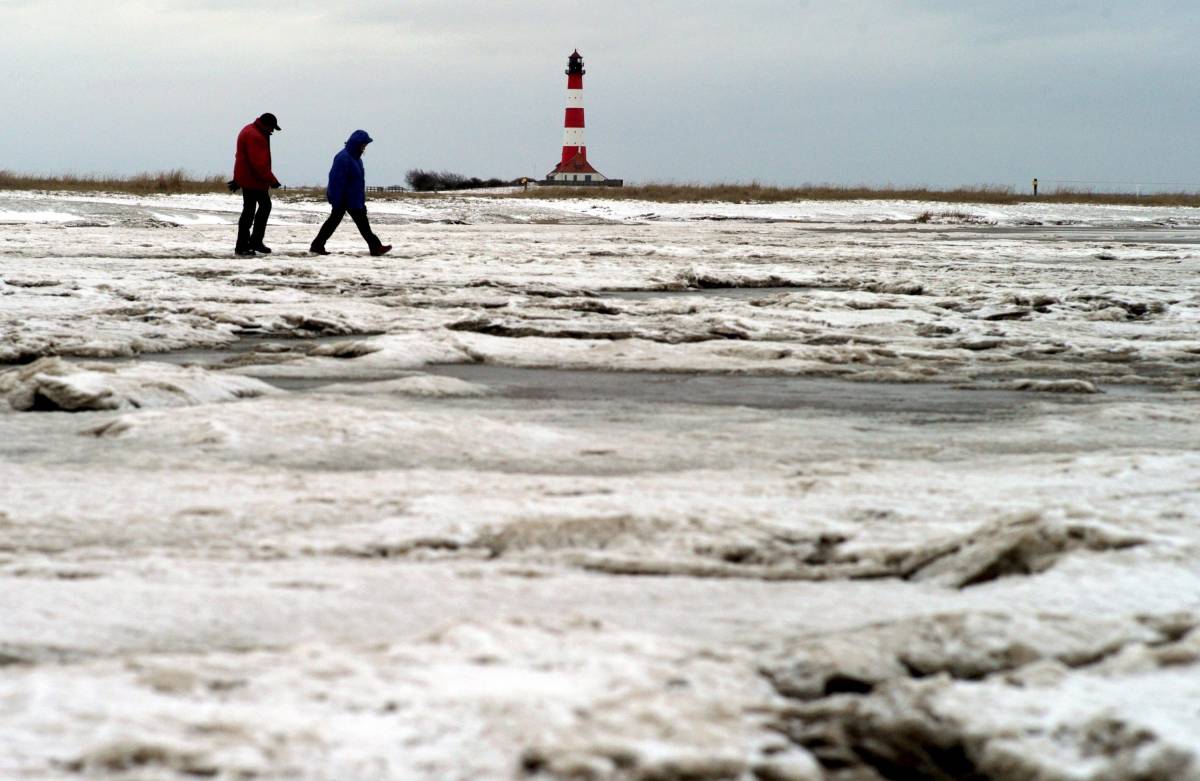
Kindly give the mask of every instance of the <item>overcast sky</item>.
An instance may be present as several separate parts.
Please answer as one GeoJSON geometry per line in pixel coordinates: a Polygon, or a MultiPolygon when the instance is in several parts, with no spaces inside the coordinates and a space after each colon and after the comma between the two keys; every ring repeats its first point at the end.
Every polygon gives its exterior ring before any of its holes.
{"type": "Polygon", "coordinates": [[[235,133],[262,111],[276,112],[284,131],[273,138],[276,173],[285,184],[322,183],[332,157],[352,130],[365,127],[376,139],[365,158],[370,184],[400,183],[409,167],[447,169],[478,176],[544,175],[559,160],[567,56],[576,46],[585,57],[588,157],[606,175],[641,181],[951,185],[989,183],[1026,186],[1030,178],[1200,185],[1200,9],[1192,0],[465,0],[0,0],[0,167],[25,172],[122,174],[181,167],[198,174],[231,173],[235,133]]]}

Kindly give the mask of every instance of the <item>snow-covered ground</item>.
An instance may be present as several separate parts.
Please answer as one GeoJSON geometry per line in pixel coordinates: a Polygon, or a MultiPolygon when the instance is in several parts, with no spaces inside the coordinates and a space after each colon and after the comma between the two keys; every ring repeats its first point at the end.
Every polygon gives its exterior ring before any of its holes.
{"type": "Polygon", "coordinates": [[[816,779],[885,778],[1200,779],[1200,210],[1031,204],[1007,207],[897,202],[691,204],[445,197],[372,203],[372,222],[394,253],[371,259],[348,220],[320,258],[305,252],[327,207],[277,198],[265,258],[231,255],[239,198],[0,193],[0,507],[0,779],[40,779],[816,779]]]}

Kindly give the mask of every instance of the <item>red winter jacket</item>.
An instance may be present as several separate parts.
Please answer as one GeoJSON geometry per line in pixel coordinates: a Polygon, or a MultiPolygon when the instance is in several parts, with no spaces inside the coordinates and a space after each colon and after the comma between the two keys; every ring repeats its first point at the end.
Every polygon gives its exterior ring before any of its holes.
{"type": "Polygon", "coordinates": [[[257,120],[242,129],[238,134],[233,179],[244,189],[264,190],[280,183],[272,172],[269,134],[257,120]]]}

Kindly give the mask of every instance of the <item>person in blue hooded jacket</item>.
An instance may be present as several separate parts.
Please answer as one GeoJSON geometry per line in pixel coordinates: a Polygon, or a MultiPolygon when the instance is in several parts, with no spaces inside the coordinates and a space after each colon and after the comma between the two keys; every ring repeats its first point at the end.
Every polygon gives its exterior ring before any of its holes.
{"type": "Polygon", "coordinates": [[[362,158],[365,149],[373,140],[365,130],[355,130],[345,144],[345,148],[334,157],[328,180],[327,199],[332,207],[331,215],[322,226],[310,247],[310,252],[321,255],[329,255],[324,245],[340,224],[345,215],[349,213],[368,245],[371,255],[380,256],[390,251],[392,245],[385,245],[372,231],[369,224],[365,202],[365,171],[362,158]]]}

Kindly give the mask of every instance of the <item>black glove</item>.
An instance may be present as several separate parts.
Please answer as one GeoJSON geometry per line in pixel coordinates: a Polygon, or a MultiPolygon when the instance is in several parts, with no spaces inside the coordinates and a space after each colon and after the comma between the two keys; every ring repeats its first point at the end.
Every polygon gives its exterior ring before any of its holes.
{"type": "Polygon", "coordinates": [[[240,187],[235,180],[231,180],[226,183],[228,188],[231,193],[237,192],[240,188],[240,187]]]}
{"type": "Polygon", "coordinates": [[[282,187],[282,185],[278,182],[275,183],[271,185],[271,189],[278,189],[282,187]]]}

